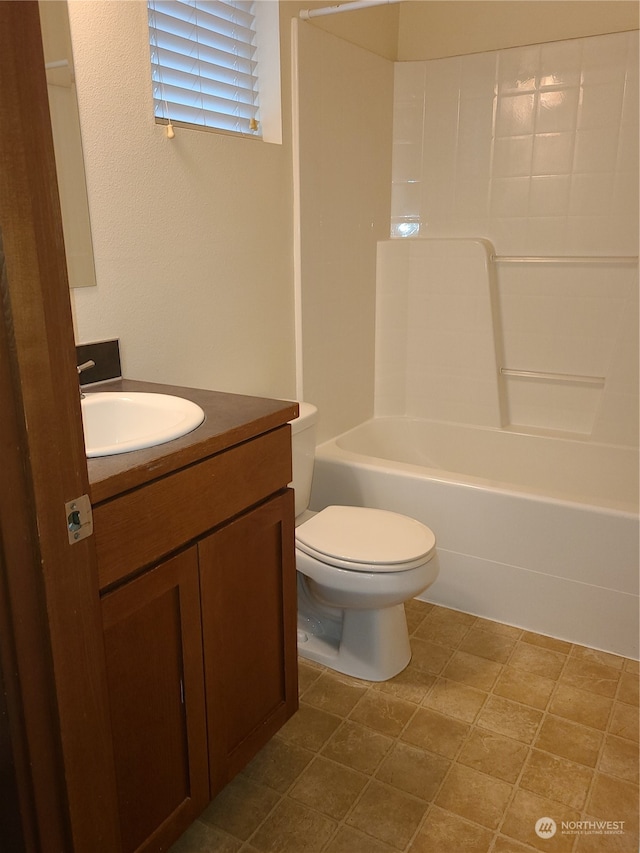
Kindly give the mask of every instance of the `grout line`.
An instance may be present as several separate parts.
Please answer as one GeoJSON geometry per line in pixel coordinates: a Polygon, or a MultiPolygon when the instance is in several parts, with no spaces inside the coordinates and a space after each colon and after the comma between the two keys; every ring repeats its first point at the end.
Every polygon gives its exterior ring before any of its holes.
{"type": "MultiPolygon", "coordinates": [[[[334,823],[336,826],[321,849],[328,850],[342,828],[350,826],[347,822],[374,783],[384,786],[425,804],[425,811],[414,832],[402,851],[393,845],[397,853],[407,853],[421,832],[435,809],[439,809],[472,826],[476,826],[492,834],[486,852],[494,851],[500,837],[515,841],[528,850],[535,852],[536,848],[502,833],[505,820],[517,794],[521,790],[520,785],[534,749],[587,769],[593,774],[585,795],[584,809],[576,809],[564,803],[558,802],[558,807],[579,812],[582,818],[589,816],[586,810],[595,782],[612,719],[621,689],[622,673],[626,672],[626,662],[622,667],[604,730],[585,726],[603,736],[594,768],[534,746],[547,719],[554,716],[570,725],[580,726],[584,724],[551,713],[550,709],[571,658],[575,659],[576,644],[569,644],[567,654],[525,641],[523,629],[514,639],[495,631],[496,636],[514,640],[504,661],[496,661],[467,651],[461,648],[473,627],[487,634],[492,633],[491,627],[486,624],[489,620],[474,617],[464,628],[456,642],[442,647],[450,653],[437,673],[414,668],[414,672],[420,672],[434,680],[418,699],[407,699],[403,694],[381,689],[374,682],[361,682],[365,689],[350,709],[344,714],[339,714],[303,701],[305,697],[324,675],[349,684],[358,684],[359,680],[306,661],[310,669],[316,671],[315,677],[309,679],[300,695],[301,704],[320,710],[340,720],[339,724],[317,751],[305,749],[313,754],[311,760],[295,777],[284,791],[279,791],[262,782],[255,782],[279,795],[273,806],[246,840],[238,839],[216,826],[216,831],[241,843],[241,851],[249,850],[251,841],[276,809],[288,799],[334,823]],[[467,767],[459,762],[462,752],[475,731],[514,741],[527,748],[526,755],[515,781],[509,782],[482,770],[469,768],[494,781],[500,781],[511,786],[510,794],[496,828],[491,829],[470,819],[437,805],[436,800],[456,764],[467,767]],[[290,796],[292,790],[305,772],[320,758],[342,768],[356,773],[366,778],[366,782],[341,819],[335,818],[290,796]],[[562,656],[563,661],[544,708],[535,707],[495,692],[507,667],[525,675],[529,672],[511,665],[518,648],[524,646],[562,656]],[[449,766],[428,800],[380,779],[378,775],[383,765],[398,743],[425,753],[431,753],[449,762],[449,766]],[[322,754],[324,748],[344,726],[348,721],[390,739],[391,743],[370,774],[322,754]],[[451,758],[401,738],[421,710],[426,710],[448,720],[458,722],[466,726],[467,730],[451,758]],[[540,719],[529,743],[478,725],[478,720],[492,697],[517,705],[528,710],[540,713],[540,719]],[[383,693],[391,702],[398,700],[414,706],[413,711],[394,736],[358,720],[353,719],[352,715],[367,698],[383,693]],[[486,695],[470,720],[456,717],[426,703],[441,680],[479,691],[486,695]],[[476,688],[471,684],[448,677],[444,673],[457,651],[462,651],[488,663],[498,664],[499,669],[490,689],[476,688]]],[[[416,634],[435,613],[449,609],[432,605],[421,620],[416,622],[410,634],[411,639],[441,645],[416,634]]],[[[580,839],[576,835],[571,846],[571,851],[575,851],[580,839]]],[[[351,827],[355,831],[368,835],[357,827],[351,827]]],[[[371,839],[382,840],[372,835],[371,839]]]]}

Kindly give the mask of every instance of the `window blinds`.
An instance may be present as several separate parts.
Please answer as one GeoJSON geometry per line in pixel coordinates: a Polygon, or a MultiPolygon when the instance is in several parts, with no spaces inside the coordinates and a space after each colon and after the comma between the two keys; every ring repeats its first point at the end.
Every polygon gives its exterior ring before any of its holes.
{"type": "Polygon", "coordinates": [[[254,3],[240,0],[148,0],[148,11],[155,118],[185,123],[232,132],[259,136],[259,116],[254,3]]]}

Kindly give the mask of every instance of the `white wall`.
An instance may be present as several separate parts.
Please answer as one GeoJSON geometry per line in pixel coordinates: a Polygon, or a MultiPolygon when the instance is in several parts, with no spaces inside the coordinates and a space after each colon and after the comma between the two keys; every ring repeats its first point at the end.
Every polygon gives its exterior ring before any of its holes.
{"type": "Polygon", "coordinates": [[[299,392],[304,399],[317,405],[320,411],[319,440],[323,440],[365,420],[373,414],[376,251],[376,241],[389,234],[393,63],[303,22],[296,22],[298,36],[297,67],[299,168],[297,174],[299,201],[299,392]]]}
{"type": "Polygon", "coordinates": [[[172,141],[154,121],[150,79],[146,3],[141,0],[96,3],[77,0],[69,5],[98,286],[72,291],[77,343],[119,336],[126,377],[270,396],[292,396],[295,390],[290,121],[288,80],[289,20],[282,21],[283,99],[285,106],[284,145],[274,145],[207,132],[178,129],[172,141]]]}
{"type": "MultiPolygon", "coordinates": [[[[411,231],[422,237],[485,237],[500,256],[638,256],[638,32],[629,32],[438,60],[396,64],[392,228],[396,236],[411,231]]],[[[503,380],[507,424],[588,434],[602,441],[631,444],[637,443],[638,391],[637,265],[578,264],[497,264],[494,269],[499,366],[509,369],[595,377],[597,383],[562,382],[512,378],[503,380]]],[[[387,388],[400,370],[393,360],[387,363],[387,388]]],[[[428,334],[428,308],[424,306],[421,334],[428,334]]],[[[421,321],[412,316],[414,335],[421,321]]]]}

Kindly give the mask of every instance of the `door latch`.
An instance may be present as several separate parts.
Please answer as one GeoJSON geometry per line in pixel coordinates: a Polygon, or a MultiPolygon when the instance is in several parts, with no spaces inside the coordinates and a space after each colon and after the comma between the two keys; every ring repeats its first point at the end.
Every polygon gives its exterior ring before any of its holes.
{"type": "Polygon", "coordinates": [[[91,503],[89,497],[85,494],[74,500],[65,503],[65,510],[66,514],[69,543],[72,544],[86,538],[92,534],[93,530],[93,523],[91,503]]]}

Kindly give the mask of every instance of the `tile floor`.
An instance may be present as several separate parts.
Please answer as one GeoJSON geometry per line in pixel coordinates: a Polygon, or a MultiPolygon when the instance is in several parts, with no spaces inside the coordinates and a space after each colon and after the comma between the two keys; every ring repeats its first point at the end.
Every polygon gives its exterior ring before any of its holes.
{"type": "Polygon", "coordinates": [[[352,679],[300,659],[300,710],[210,806],[171,849],[171,853],[463,853],[566,853],[636,853],[638,849],[638,663],[414,600],[406,606],[414,657],[406,670],[390,682],[376,684],[352,679]],[[556,835],[537,836],[534,825],[542,817],[556,821],[556,835]],[[578,821],[624,822],[621,834],[607,834],[594,823],[579,825],[578,821]]]}

